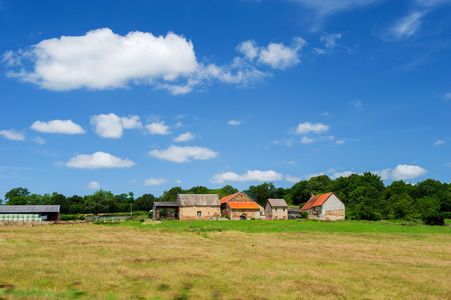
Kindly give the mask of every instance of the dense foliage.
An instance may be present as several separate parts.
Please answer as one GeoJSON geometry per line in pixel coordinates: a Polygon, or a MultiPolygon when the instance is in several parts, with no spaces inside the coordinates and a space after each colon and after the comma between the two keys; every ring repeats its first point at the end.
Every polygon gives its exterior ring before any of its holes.
{"type": "MultiPolygon", "coordinates": [[[[378,174],[364,173],[361,175],[353,174],[347,177],[341,177],[334,180],[325,175],[313,177],[308,180],[299,181],[290,188],[276,188],[273,183],[266,182],[256,186],[251,186],[244,192],[258,203],[264,207],[268,198],[284,198],[289,205],[301,206],[308,201],[312,194],[317,195],[333,192],[346,204],[346,218],[359,220],[402,219],[422,219],[431,224],[443,224],[443,217],[448,218],[451,214],[451,185],[432,179],[428,179],[413,185],[402,181],[395,181],[386,187],[378,174]]],[[[15,188],[6,193],[4,197],[4,204],[13,205],[60,205],[61,212],[66,214],[89,213],[110,213],[131,211],[131,209],[147,211],[151,210],[155,201],[174,202],[178,194],[218,194],[220,198],[238,192],[237,188],[227,185],[219,189],[210,189],[202,186],[198,186],[185,190],[180,187],[174,187],[166,191],[158,198],[151,194],[145,194],[135,199],[132,192],[115,195],[108,191],[100,190],[83,197],[75,195],[70,197],[57,193],[41,195],[31,193],[24,187],[15,188]]]]}

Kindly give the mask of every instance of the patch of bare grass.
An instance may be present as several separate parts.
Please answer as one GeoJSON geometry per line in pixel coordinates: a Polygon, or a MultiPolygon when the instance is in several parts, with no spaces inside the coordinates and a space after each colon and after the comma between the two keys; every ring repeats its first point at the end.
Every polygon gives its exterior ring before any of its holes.
{"type": "Polygon", "coordinates": [[[126,227],[113,227],[89,225],[67,225],[69,226],[0,227],[0,271],[2,284],[12,284],[19,293],[10,292],[8,298],[22,297],[24,291],[42,291],[40,298],[51,298],[55,295],[68,295],[70,289],[86,293],[88,298],[104,298],[109,293],[121,298],[171,298],[187,294],[193,299],[223,299],[364,298],[372,299],[379,298],[431,299],[448,297],[451,293],[449,282],[451,275],[451,236],[446,234],[434,234],[412,235],[407,234],[294,232],[286,233],[263,233],[253,234],[229,231],[193,232],[174,232],[126,227]]]}

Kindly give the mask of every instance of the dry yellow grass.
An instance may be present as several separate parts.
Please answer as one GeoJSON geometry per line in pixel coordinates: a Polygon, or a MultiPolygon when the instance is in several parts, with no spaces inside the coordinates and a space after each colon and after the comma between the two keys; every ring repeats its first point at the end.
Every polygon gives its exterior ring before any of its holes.
{"type": "Polygon", "coordinates": [[[120,299],[161,297],[165,299],[178,296],[185,285],[190,287],[189,296],[194,299],[285,299],[308,298],[321,299],[338,298],[375,299],[397,298],[404,299],[445,299],[451,296],[451,234],[396,234],[304,233],[270,233],[214,232],[203,234],[92,225],[69,225],[71,226],[0,227],[0,283],[14,284],[15,288],[8,298],[40,298],[65,297],[71,287],[86,292],[89,298],[101,299],[113,295],[120,299]]]}

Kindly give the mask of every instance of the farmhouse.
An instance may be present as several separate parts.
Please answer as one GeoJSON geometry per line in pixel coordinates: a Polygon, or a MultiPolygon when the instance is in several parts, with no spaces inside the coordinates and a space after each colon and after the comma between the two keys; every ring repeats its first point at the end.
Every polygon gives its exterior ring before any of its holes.
{"type": "Polygon", "coordinates": [[[345,219],[345,206],[343,202],[333,193],[329,193],[319,196],[312,196],[309,200],[300,210],[301,212],[304,211],[309,213],[309,218],[332,221],[345,219]]]}
{"type": "Polygon", "coordinates": [[[268,199],[268,200],[265,207],[265,213],[266,219],[273,220],[287,220],[288,216],[288,206],[284,199],[268,199]]]}
{"type": "Polygon", "coordinates": [[[208,220],[212,218],[220,216],[220,204],[218,194],[178,194],[176,202],[154,202],[153,213],[153,219],[157,220],[161,218],[170,218],[179,219],[180,221],[189,220],[208,220]]]}
{"type": "Polygon", "coordinates": [[[60,219],[60,205],[0,205],[0,221],[55,221],[60,219]]]}
{"type": "Polygon", "coordinates": [[[239,192],[225,197],[220,200],[221,208],[221,216],[229,216],[231,220],[239,220],[256,219],[260,219],[260,206],[253,200],[248,196],[242,192],[239,192]]]}

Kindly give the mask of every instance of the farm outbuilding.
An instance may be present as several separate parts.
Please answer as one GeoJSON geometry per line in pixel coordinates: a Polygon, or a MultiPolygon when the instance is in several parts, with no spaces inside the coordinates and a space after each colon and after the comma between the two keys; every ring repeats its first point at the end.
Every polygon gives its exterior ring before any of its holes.
{"type": "Polygon", "coordinates": [[[0,205],[0,221],[55,221],[60,220],[60,205],[0,205]]]}
{"type": "Polygon", "coordinates": [[[288,216],[288,206],[284,199],[268,199],[268,200],[265,207],[265,213],[266,219],[273,220],[287,220],[288,216]]]}
{"type": "Polygon", "coordinates": [[[220,200],[221,206],[221,214],[224,216],[229,216],[231,220],[239,220],[256,219],[260,219],[261,214],[260,211],[260,206],[253,200],[243,192],[239,192],[225,197],[220,200]]]}
{"type": "Polygon", "coordinates": [[[218,194],[178,194],[176,202],[154,202],[153,211],[153,219],[155,220],[168,218],[179,219],[180,221],[189,220],[211,220],[209,219],[220,217],[220,204],[218,194]]]}
{"type": "Polygon", "coordinates": [[[329,193],[319,196],[312,196],[309,200],[300,210],[309,213],[308,218],[333,221],[345,219],[345,206],[343,202],[333,193],[329,193]]]}

